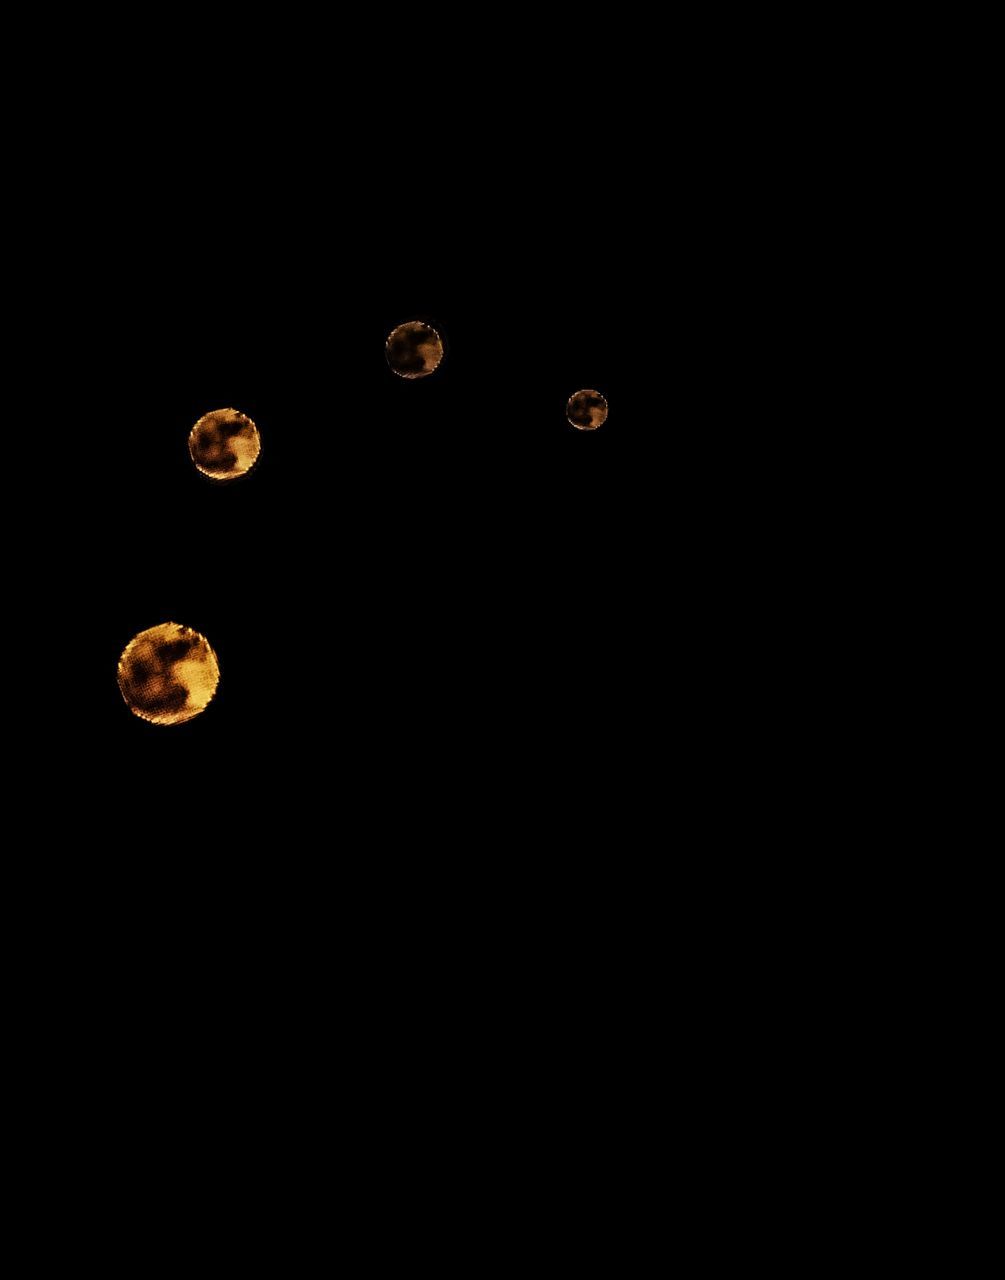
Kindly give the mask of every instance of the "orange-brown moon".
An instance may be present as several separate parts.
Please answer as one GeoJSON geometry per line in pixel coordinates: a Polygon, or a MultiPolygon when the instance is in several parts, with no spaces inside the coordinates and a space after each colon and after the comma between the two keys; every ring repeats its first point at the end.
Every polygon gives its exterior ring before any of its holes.
{"type": "Polygon", "coordinates": [[[254,422],[246,415],[232,408],[213,410],[201,417],[192,428],[189,438],[189,449],[192,459],[199,471],[215,480],[230,480],[246,474],[257,462],[261,449],[259,432],[254,422]]]}
{"type": "Polygon", "coordinates": [[[605,422],[608,414],[608,405],[606,399],[599,393],[593,390],[579,390],[570,397],[567,407],[567,418],[571,425],[580,430],[595,430],[605,422]]]}
{"type": "Polygon", "coordinates": [[[155,724],[179,724],[191,719],[203,712],[215,694],[220,675],[217,657],[205,637],[190,628],[169,622],[146,629],[135,636],[124,649],[118,663],[118,684],[124,700],[134,715],[155,724]]]}
{"type": "Polygon", "coordinates": [[[427,376],[436,370],[444,356],[444,347],[439,335],[431,326],[419,321],[411,321],[395,327],[386,340],[385,352],[388,363],[396,375],[408,379],[415,379],[427,376]]]}

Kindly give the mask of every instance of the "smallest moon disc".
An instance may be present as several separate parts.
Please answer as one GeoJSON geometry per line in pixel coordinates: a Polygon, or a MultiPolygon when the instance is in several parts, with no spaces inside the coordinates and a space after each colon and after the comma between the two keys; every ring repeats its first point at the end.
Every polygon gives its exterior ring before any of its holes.
{"type": "Polygon", "coordinates": [[[595,430],[605,422],[608,415],[608,405],[606,399],[596,390],[579,390],[570,397],[567,407],[567,418],[571,425],[580,430],[595,430]]]}
{"type": "Polygon", "coordinates": [[[406,379],[415,379],[427,376],[436,370],[444,356],[444,348],[440,336],[431,326],[419,321],[410,321],[396,327],[388,336],[385,346],[385,353],[389,365],[395,374],[406,379]]]}
{"type": "Polygon", "coordinates": [[[220,675],[217,656],[204,636],[190,628],[169,621],[138,633],[128,644],[118,662],[118,683],[123,699],[135,716],[156,724],[179,724],[191,719],[203,712],[215,695],[220,675]]]}
{"type": "Polygon", "coordinates": [[[257,461],[261,450],[261,440],[255,423],[246,415],[233,408],[213,410],[202,416],[194,425],[189,437],[189,450],[193,461],[200,472],[215,480],[229,481],[249,472],[257,461]]]}

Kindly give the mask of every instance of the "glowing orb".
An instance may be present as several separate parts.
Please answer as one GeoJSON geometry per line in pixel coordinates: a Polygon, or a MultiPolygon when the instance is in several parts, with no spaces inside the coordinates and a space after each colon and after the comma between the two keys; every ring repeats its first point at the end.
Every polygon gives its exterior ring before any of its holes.
{"type": "Polygon", "coordinates": [[[231,408],[208,412],[195,423],[189,437],[189,449],[192,459],[199,471],[213,479],[227,481],[246,474],[255,465],[261,450],[260,436],[255,423],[243,413],[231,408]]]}
{"type": "Polygon", "coordinates": [[[415,379],[427,376],[436,370],[444,356],[444,347],[439,335],[433,328],[419,321],[412,321],[400,325],[391,332],[386,341],[385,352],[387,360],[394,373],[403,378],[415,379]]]}
{"type": "Polygon", "coordinates": [[[189,720],[203,712],[216,692],[220,674],[217,657],[205,637],[192,629],[169,622],[142,631],[131,640],[122,653],[118,666],[118,684],[126,704],[136,716],[155,724],[178,724],[189,720]]]}
{"type": "Polygon", "coordinates": [[[593,390],[579,390],[570,397],[567,407],[567,418],[572,426],[580,430],[595,430],[605,422],[608,414],[608,405],[606,399],[599,393],[593,390]]]}

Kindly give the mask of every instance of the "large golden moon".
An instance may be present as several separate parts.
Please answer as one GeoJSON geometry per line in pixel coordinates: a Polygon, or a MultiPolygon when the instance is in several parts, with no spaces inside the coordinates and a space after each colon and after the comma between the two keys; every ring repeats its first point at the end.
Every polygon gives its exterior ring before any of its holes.
{"type": "Polygon", "coordinates": [[[608,405],[606,399],[595,390],[579,390],[570,397],[567,407],[567,418],[571,425],[580,430],[595,430],[605,422],[608,414],[608,405]]]}
{"type": "Polygon", "coordinates": [[[203,635],[191,629],[169,621],[142,631],[129,642],[118,661],[118,684],[126,704],[136,716],[155,724],[180,724],[200,714],[214,697],[219,680],[219,664],[215,653],[203,635]]]}
{"type": "Polygon", "coordinates": [[[203,416],[194,424],[189,437],[189,449],[192,459],[199,471],[215,480],[230,480],[246,474],[257,462],[261,449],[259,432],[254,422],[246,415],[232,408],[213,410],[203,416]]]}
{"type": "Polygon", "coordinates": [[[427,376],[436,370],[444,356],[444,347],[439,335],[431,326],[419,321],[411,321],[400,325],[391,332],[386,341],[385,352],[388,363],[396,375],[408,379],[415,379],[427,376]]]}

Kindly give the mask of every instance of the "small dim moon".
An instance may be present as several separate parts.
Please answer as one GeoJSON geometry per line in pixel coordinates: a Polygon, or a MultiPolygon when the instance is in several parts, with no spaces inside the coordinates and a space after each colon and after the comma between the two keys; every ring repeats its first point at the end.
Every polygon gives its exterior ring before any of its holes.
{"type": "Polygon", "coordinates": [[[170,622],[143,630],[131,640],[120,657],[118,667],[118,684],[124,700],[134,715],[155,724],[178,724],[188,721],[203,712],[216,692],[220,674],[217,656],[203,635],[189,628],[170,622]]]}
{"type": "Polygon", "coordinates": [[[567,418],[571,425],[580,430],[595,430],[605,422],[608,414],[608,405],[606,399],[599,393],[593,390],[579,390],[570,397],[567,407],[567,418]]]}
{"type": "Polygon", "coordinates": [[[394,373],[406,379],[415,379],[427,376],[436,370],[444,356],[444,348],[438,333],[430,326],[418,321],[411,321],[398,326],[391,332],[386,341],[385,351],[387,360],[394,373]]]}
{"type": "Polygon", "coordinates": [[[246,415],[232,408],[213,410],[203,416],[194,424],[189,437],[189,449],[192,459],[199,471],[213,479],[227,481],[246,474],[257,462],[261,449],[259,432],[254,422],[246,415]]]}

